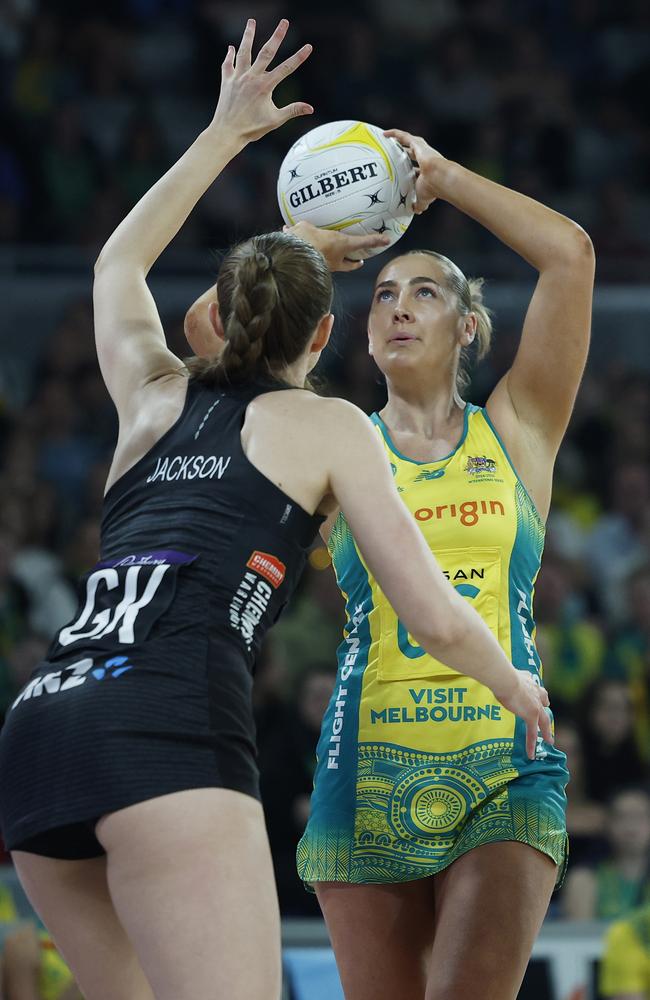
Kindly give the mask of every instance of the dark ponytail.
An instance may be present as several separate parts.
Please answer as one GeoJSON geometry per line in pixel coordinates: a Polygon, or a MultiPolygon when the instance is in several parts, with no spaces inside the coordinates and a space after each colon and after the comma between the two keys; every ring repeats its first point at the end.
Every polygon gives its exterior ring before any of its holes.
{"type": "Polygon", "coordinates": [[[225,345],[218,359],[193,358],[186,363],[191,376],[214,386],[280,377],[282,370],[300,356],[322,317],[330,312],[333,292],[331,275],[321,254],[309,244],[289,234],[278,232],[254,237],[233,248],[225,258],[219,272],[217,287],[220,320],[223,326],[225,345]]]}

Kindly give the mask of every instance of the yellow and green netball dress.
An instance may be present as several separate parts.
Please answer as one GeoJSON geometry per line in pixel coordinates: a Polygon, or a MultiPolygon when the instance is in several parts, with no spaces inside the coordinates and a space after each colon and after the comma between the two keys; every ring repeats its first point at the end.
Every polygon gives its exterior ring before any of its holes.
{"type": "MultiPolygon", "coordinates": [[[[535,760],[526,757],[524,723],[502,707],[488,688],[433,659],[409,635],[366,567],[343,516],[339,514],[329,544],[338,582],[347,600],[347,621],[339,650],[337,683],[322,726],[310,819],[298,849],[298,869],[303,881],[394,882],[432,875],[475,846],[506,839],[524,842],[551,856],[563,872],[566,854],[565,787],[568,778],[565,755],[538,737],[535,760]]],[[[538,515],[485,411],[467,404],[462,439],[453,454],[434,462],[415,462],[397,452],[380,417],[372,418],[384,440],[398,490],[451,583],[478,611],[516,667],[540,676],[542,667],[535,647],[531,597],[542,554],[544,530],[538,515]]]]}

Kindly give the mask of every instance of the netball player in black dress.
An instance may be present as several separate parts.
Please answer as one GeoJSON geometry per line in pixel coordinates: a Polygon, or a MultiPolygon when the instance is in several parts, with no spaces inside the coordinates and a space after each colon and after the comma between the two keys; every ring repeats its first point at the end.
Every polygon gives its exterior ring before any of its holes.
{"type": "MultiPolygon", "coordinates": [[[[272,102],[272,89],[306,59],[308,45],[273,70],[267,69],[288,29],[283,20],[252,63],[253,22],[249,22],[236,55],[231,46],[222,67],[222,87],[214,120],[170,171],[145,195],[110,238],[97,261],[94,291],[95,327],[100,367],[118,411],[120,430],[103,509],[101,560],[82,581],[76,617],[58,633],[48,653],[14,703],[0,738],[0,816],[3,834],[23,884],[89,1000],[277,1000],[280,989],[280,924],[258,787],[250,693],[251,671],[262,636],[287,603],[319,525],[333,504],[342,507],[373,573],[416,641],[438,658],[488,684],[503,703],[550,739],[546,692],[510,665],[486,626],[446,581],[397,495],[382,447],[368,419],[350,404],[304,392],[305,380],[331,333],[331,279],[324,258],[308,244],[281,232],[251,239],[230,252],[221,269],[209,318],[225,345],[219,359],[185,367],[168,349],[145,275],[219,172],[250,141],[311,108],[301,103],[279,110],[272,102]]],[[[364,238],[348,243],[349,250],[378,245],[364,238]]]]}

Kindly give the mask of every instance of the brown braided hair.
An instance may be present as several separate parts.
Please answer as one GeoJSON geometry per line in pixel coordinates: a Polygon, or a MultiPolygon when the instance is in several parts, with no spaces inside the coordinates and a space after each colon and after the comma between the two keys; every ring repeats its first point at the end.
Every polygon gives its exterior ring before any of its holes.
{"type": "Polygon", "coordinates": [[[224,330],[225,345],[218,359],[193,358],[186,362],[190,375],[211,386],[278,378],[283,369],[301,355],[319,322],[331,309],[333,290],[331,275],[322,255],[309,244],[288,233],[276,232],[253,237],[232,248],[223,261],[217,280],[219,314],[224,330]]]}

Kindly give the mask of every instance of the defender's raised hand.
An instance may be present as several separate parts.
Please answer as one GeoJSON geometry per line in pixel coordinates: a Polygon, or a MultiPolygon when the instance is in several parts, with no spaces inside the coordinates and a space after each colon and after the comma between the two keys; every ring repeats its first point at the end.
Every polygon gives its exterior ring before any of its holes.
{"type": "Polygon", "coordinates": [[[245,142],[256,140],[294,117],[313,113],[313,107],[303,102],[296,102],[279,109],[273,101],[273,91],[277,85],[293,73],[310,55],[313,47],[308,43],[273,69],[268,68],[275,57],[289,27],[288,20],[282,19],[271,36],[262,47],[253,62],[252,51],[256,22],[249,18],[237,51],[231,44],[222,65],[221,90],[212,125],[232,132],[245,142]]]}

